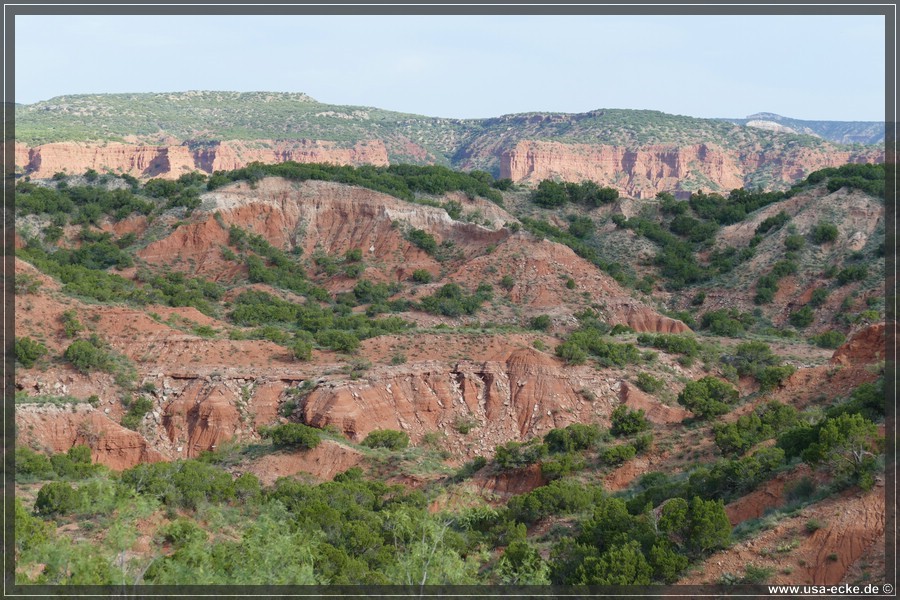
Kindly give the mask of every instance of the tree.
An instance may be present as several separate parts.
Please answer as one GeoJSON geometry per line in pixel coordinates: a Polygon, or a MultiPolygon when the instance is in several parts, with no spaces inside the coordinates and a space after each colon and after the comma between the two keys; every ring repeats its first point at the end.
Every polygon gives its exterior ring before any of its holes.
{"type": "Polygon", "coordinates": [[[725,512],[723,500],[703,500],[695,495],[690,504],[688,514],[689,531],[688,544],[694,553],[699,554],[724,547],[728,544],[731,533],[731,525],[725,512]]]}
{"type": "Polygon", "coordinates": [[[532,201],[542,207],[547,208],[554,208],[563,206],[568,202],[569,198],[564,184],[549,180],[542,180],[539,184],[532,197],[532,201]]]}
{"type": "Polygon", "coordinates": [[[678,396],[678,403],[686,407],[700,419],[718,416],[727,412],[730,404],[734,403],[739,397],[738,391],[731,385],[714,377],[708,376],[696,381],[689,382],[678,396]]]}
{"type": "Polygon", "coordinates": [[[640,544],[635,539],[626,543],[614,546],[599,556],[588,556],[575,572],[580,584],[591,585],[650,585],[653,570],[641,551],[640,544]]]}
{"type": "Polygon", "coordinates": [[[295,341],[291,347],[291,351],[295,359],[303,361],[307,361],[310,360],[312,353],[312,344],[305,340],[300,339],[295,341]]]}
{"type": "Polygon", "coordinates": [[[495,571],[500,582],[505,585],[544,585],[549,584],[549,566],[541,557],[537,550],[525,540],[516,540],[510,543],[503,555],[499,560],[495,571]]]}
{"type": "Polygon", "coordinates": [[[845,479],[857,484],[864,489],[870,488],[874,482],[875,460],[880,438],[879,438],[876,425],[858,413],[844,414],[826,420],[819,432],[818,449],[821,460],[828,464],[833,475],[839,479],[845,479]]]}
{"type": "Polygon", "coordinates": [[[680,574],[687,566],[689,561],[687,557],[678,553],[672,548],[670,544],[664,541],[658,541],[651,549],[649,556],[649,561],[654,571],[656,578],[660,579],[669,584],[674,583],[678,578],[680,574]]]}

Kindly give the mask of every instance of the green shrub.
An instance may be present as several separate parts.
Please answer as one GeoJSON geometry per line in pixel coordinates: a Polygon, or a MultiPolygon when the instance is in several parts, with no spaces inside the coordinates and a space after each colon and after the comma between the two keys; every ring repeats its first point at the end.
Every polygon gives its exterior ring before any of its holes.
{"type": "Polygon", "coordinates": [[[74,338],[84,328],[80,321],[78,320],[77,315],[74,310],[67,310],[62,313],[61,320],[63,324],[65,337],[74,338]]]}
{"type": "Polygon", "coordinates": [[[644,372],[638,374],[636,381],[638,388],[647,393],[656,393],[662,390],[665,385],[664,381],[644,372]]]}
{"type": "Polygon", "coordinates": [[[780,365],[778,366],[767,366],[756,373],[756,378],[760,385],[760,391],[765,392],[775,389],[781,386],[786,379],[796,372],[796,368],[791,365],[780,365]]]}
{"type": "Polygon", "coordinates": [[[291,353],[296,360],[307,361],[311,359],[313,346],[308,340],[302,339],[296,339],[291,346],[291,353]]]}
{"type": "Polygon", "coordinates": [[[794,234],[795,235],[790,235],[784,239],[784,244],[785,248],[789,251],[797,251],[803,248],[805,244],[805,239],[802,235],[794,234]]]}
{"type": "Polygon", "coordinates": [[[534,330],[546,331],[550,328],[552,323],[551,318],[547,315],[539,315],[531,319],[529,323],[529,327],[534,330]]]}
{"type": "Polygon", "coordinates": [[[413,228],[407,235],[407,240],[430,255],[434,255],[438,246],[436,239],[425,231],[413,228]]]}
{"type": "Polygon", "coordinates": [[[547,456],[549,451],[547,444],[540,443],[539,438],[534,438],[525,443],[513,441],[508,442],[495,448],[495,460],[499,468],[504,469],[514,469],[534,464],[547,456]]]}
{"type": "Polygon", "coordinates": [[[77,369],[83,373],[88,373],[95,370],[106,370],[110,368],[111,364],[111,360],[107,352],[86,340],[77,340],[68,346],[64,353],[64,357],[77,369]]]}
{"type": "Polygon", "coordinates": [[[27,337],[15,337],[15,353],[16,359],[24,368],[30,368],[42,357],[47,354],[48,350],[45,345],[26,336],[27,337]]]}
{"type": "Polygon", "coordinates": [[[510,291],[515,285],[515,280],[512,276],[507,274],[503,276],[500,282],[500,287],[505,290],[510,291]]]}
{"type": "Polygon", "coordinates": [[[619,465],[632,459],[637,453],[636,449],[633,445],[627,444],[621,444],[619,445],[609,446],[602,450],[599,456],[601,461],[606,464],[613,465],[619,465]]]}
{"type": "Polygon", "coordinates": [[[358,262],[362,260],[363,255],[361,249],[357,248],[354,248],[347,251],[344,256],[346,262],[358,262]]]}
{"type": "Polygon", "coordinates": [[[79,494],[70,484],[62,482],[51,482],[44,485],[38,493],[35,502],[35,512],[40,515],[48,516],[69,514],[78,510],[81,506],[81,499],[79,494]]]}
{"type": "Polygon", "coordinates": [[[38,479],[46,479],[50,478],[55,474],[50,460],[44,455],[36,452],[24,446],[16,446],[15,451],[15,470],[17,478],[21,476],[38,479]]]}
{"type": "Polygon", "coordinates": [[[317,447],[321,440],[321,435],[318,430],[302,424],[294,423],[288,423],[268,428],[262,429],[260,432],[263,438],[272,440],[273,445],[279,448],[298,448],[307,450],[317,447]]]}
{"type": "Polygon", "coordinates": [[[415,283],[426,284],[432,282],[432,276],[430,272],[424,269],[418,269],[413,271],[412,275],[412,279],[415,283]]]}
{"type": "Polygon", "coordinates": [[[470,477],[487,465],[487,458],[480,456],[476,456],[476,457],[462,466],[453,477],[453,481],[461,481],[470,477]]]}
{"type": "Polygon", "coordinates": [[[375,430],[368,434],[366,438],[363,440],[362,445],[370,448],[386,448],[390,450],[401,450],[407,447],[409,443],[409,438],[407,434],[401,431],[393,430],[375,430]]]}
{"type": "Polygon", "coordinates": [[[839,284],[842,286],[852,282],[864,280],[868,275],[868,271],[866,265],[851,265],[840,270],[836,276],[839,284]]]}
{"type": "Polygon", "coordinates": [[[569,453],[589,449],[601,436],[601,432],[598,426],[591,424],[574,423],[563,429],[554,428],[544,436],[544,442],[550,452],[556,453],[561,452],[569,453]]]}
{"type": "Polygon", "coordinates": [[[619,436],[626,436],[634,434],[649,428],[650,424],[644,415],[644,409],[632,410],[623,404],[615,408],[611,415],[611,434],[619,436]]]}
{"type": "Polygon", "coordinates": [[[814,321],[814,314],[812,309],[809,305],[805,305],[800,309],[789,314],[789,322],[794,326],[798,328],[804,328],[809,326],[814,321]]]}
{"type": "Polygon", "coordinates": [[[829,293],[826,288],[816,288],[812,293],[809,303],[809,305],[815,308],[818,308],[824,305],[829,293]]]}
{"type": "Polygon", "coordinates": [[[655,335],[643,333],[638,336],[638,343],[651,346],[671,354],[681,354],[687,356],[693,357],[698,355],[700,350],[700,344],[695,338],[686,335],[672,334],[663,334],[655,335]]]}
{"type": "Polygon", "coordinates": [[[532,202],[544,208],[556,208],[565,205],[569,200],[565,184],[546,179],[540,181],[535,191],[532,195],[532,202]]]}
{"type": "Polygon", "coordinates": [[[826,221],[820,221],[811,229],[810,234],[813,242],[819,245],[835,241],[839,234],[838,229],[834,224],[826,221]]]}
{"type": "Polygon", "coordinates": [[[771,230],[775,230],[779,229],[791,219],[784,211],[781,211],[773,216],[765,219],[758,225],[755,231],[756,234],[763,234],[768,232],[771,230]]]}
{"type": "Polygon", "coordinates": [[[315,337],[317,343],[331,350],[344,353],[351,353],[356,351],[360,344],[360,340],[354,333],[347,331],[332,329],[326,329],[316,333],[315,337]]]}
{"type": "Polygon", "coordinates": [[[730,405],[737,401],[739,394],[735,388],[727,383],[714,377],[707,376],[699,380],[689,382],[678,396],[678,403],[684,406],[700,419],[705,419],[725,414],[730,409],[730,405]]]}
{"type": "Polygon", "coordinates": [[[708,312],[704,314],[701,320],[701,327],[716,335],[722,336],[735,337],[743,333],[754,324],[755,320],[752,314],[739,312],[737,309],[720,309],[708,312]]]}
{"type": "Polygon", "coordinates": [[[201,543],[206,542],[208,538],[208,534],[193,521],[187,518],[181,517],[161,527],[157,531],[157,535],[165,542],[172,544],[176,549],[194,543],[201,543]]]}
{"type": "Polygon", "coordinates": [[[541,462],[541,473],[547,479],[552,481],[564,477],[581,470],[585,467],[585,459],[580,455],[575,453],[567,452],[568,453],[558,454],[541,462]]]}
{"type": "Polygon", "coordinates": [[[146,414],[152,410],[153,406],[152,401],[145,397],[141,397],[131,402],[126,413],[122,419],[122,425],[128,429],[137,430],[146,414]]]}

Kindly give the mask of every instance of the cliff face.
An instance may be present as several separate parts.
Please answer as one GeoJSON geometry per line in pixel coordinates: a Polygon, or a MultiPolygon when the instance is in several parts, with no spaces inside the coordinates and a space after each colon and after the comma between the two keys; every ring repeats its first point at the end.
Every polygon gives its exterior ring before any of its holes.
{"type": "Polygon", "coordinates": [[[229,170],[241,168],[252,162],[277,163],[288,161],[312,163],[318,162],[345,165],[369,164],[383,166],[388,164],[387,150],[382,140],[360,141],[351,147],[343,148],[332,142],[313,140],[300,140],[282,141],[261,140],[252,142],[228,141],[194,147],[187,144],[158,146],[126,144],[111,142],[103,144],[72,142],[51,143],[30,148],[23,144],[15,144],[15,165],[33,178],[49,178],[59,171],[78,175],[91,168],[99,172],[125,173],[136,177],[155,177],[176,178],[182,174],[198,170],[208,173],[218,170],[229,170]]]}
{"type": "Polygon", "coordinates": [[[535,183],[543,179],[557,178],[568,181],[592,180],[602,185],[617,188],[626,195],[637,198],[653,198],[658,192],[680,189],[729,190],[745,186],[763,170],[774,184],[788,184],[817,169],[841,165],[850,162],[880,162],[884,160],[884,150],[868,149],[857,152],[842,151],[828,152],[803,148],[792,151],[754,151],[734,152],[709,144],[682,146],[647,146],[637,149],[613,146],[531,141],[522,141],[500,155],[500,177],[535,183]]]}
{"type": "MultiPolygon", "coordinates": [[[[742,187],[784,187],[815,170],[849,163],[884,162],[884,149],[871,148],[855,151],[798,147],[745,150],[728,150],[714,144],[674,145],[648,145],[635,149],[621,146],[532,141],[520,141],[511,146],[499,143],[480,149],[493,155],[483,160],[499,160],[500,177],[530,183],[550,178],[574,181],[591,180],[617,189],[624,195],[636,198],[651,198],[661,191],[686,190],[726,191],[742,187]]],[[[389,165],[388,148],[383,140],[363,140],[350,147],[340,147],[334,142],[316,140],[258,141],[228,141],[199,145],[188,142],[165,145],[145,145],[110,142],[102,144],[73,142],[50,143],[30,148],[21,143],[15,146],[16,168],[35,178],[49,178],[59,171],[77,175],[91,168],[99,172],[125,173],[133,176],[173,178],[192,171],[211,172],[241,168],[252,162],[277,163],[288,161],[350,165],[389,165]]],[[[406,152],[428,163],[428,154],[411,142],[406,152]]]]}

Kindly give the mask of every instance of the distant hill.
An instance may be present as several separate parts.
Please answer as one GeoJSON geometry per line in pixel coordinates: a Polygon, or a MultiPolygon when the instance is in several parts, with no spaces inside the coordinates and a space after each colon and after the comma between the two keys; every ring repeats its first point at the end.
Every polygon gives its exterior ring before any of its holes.
{"type": "MultiPolygon", "coordinates": [[[[60,170],[82,172],[87,168],[131,173],[136,176],[176,176],[185,171],[236,168],[251,161],[276,162],[287,160],[349,164],[439,164],[456,168],[486,170],[496,176],[534,182],[545,177],[577,181],[588,179],[614,186],[633,197],[651,197],[659,191],[728,190],[742,186],[782,188],[814,170],[850,162],[879,162],[884,152],[869,146],[838,146],[815,135],[742,124],[722,119],[703,119],[646,110],[601,109],[579,114],[553,113],[522,113],[486,119],[450,119],[395,112],[371,107],[328,105],[301,93],[191,91],[175,93],[116,94],[63,96],[16,108],[17,167],[39,178],[60,170]],[[46,146],[61,142],[79,142],[79,147],[46,146]],[[109,142],[128,144],[133,148],[106,147],[109,142]]],[[[774,127],[788,127],[792,121],[774,127]]]]}
{"type": "Polygon", "coordinates": [[[838,144],[865,144],[870,145],[883,144],[885,140],[885,126],[884,122],[866,121],[821,121],[796,119],[762,111],[742,119],[726,119],[730,122],[740,125],[780,131],[787,133],[795,133],[815,136],[838,144]]]}

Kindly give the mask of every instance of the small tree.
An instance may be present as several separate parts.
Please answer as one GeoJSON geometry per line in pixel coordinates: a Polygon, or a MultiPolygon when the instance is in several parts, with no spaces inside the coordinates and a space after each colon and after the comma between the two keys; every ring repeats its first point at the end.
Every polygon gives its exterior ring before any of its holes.
{"type": "Polygon", "coordinates": [[[696,381],[689,382],[678,396],[678,403],[686,407],[699,418],[704,419],[725,414],[729,409],[729,405],[734,403],[740,397],[737,389],[725,382],[714,377],[708,376],[696,381]]]}
{"type": "Polygon", "coordinates": [[[840,415],[835,418],[827,419],[819,432],[818,453],[822,461],[828,464],[832,473],[836,478],[848,480],[859,485],[864,489],[870,488],[874,482],[875,459],[880,439],[875,424],[857,413],[840,415]]]}

